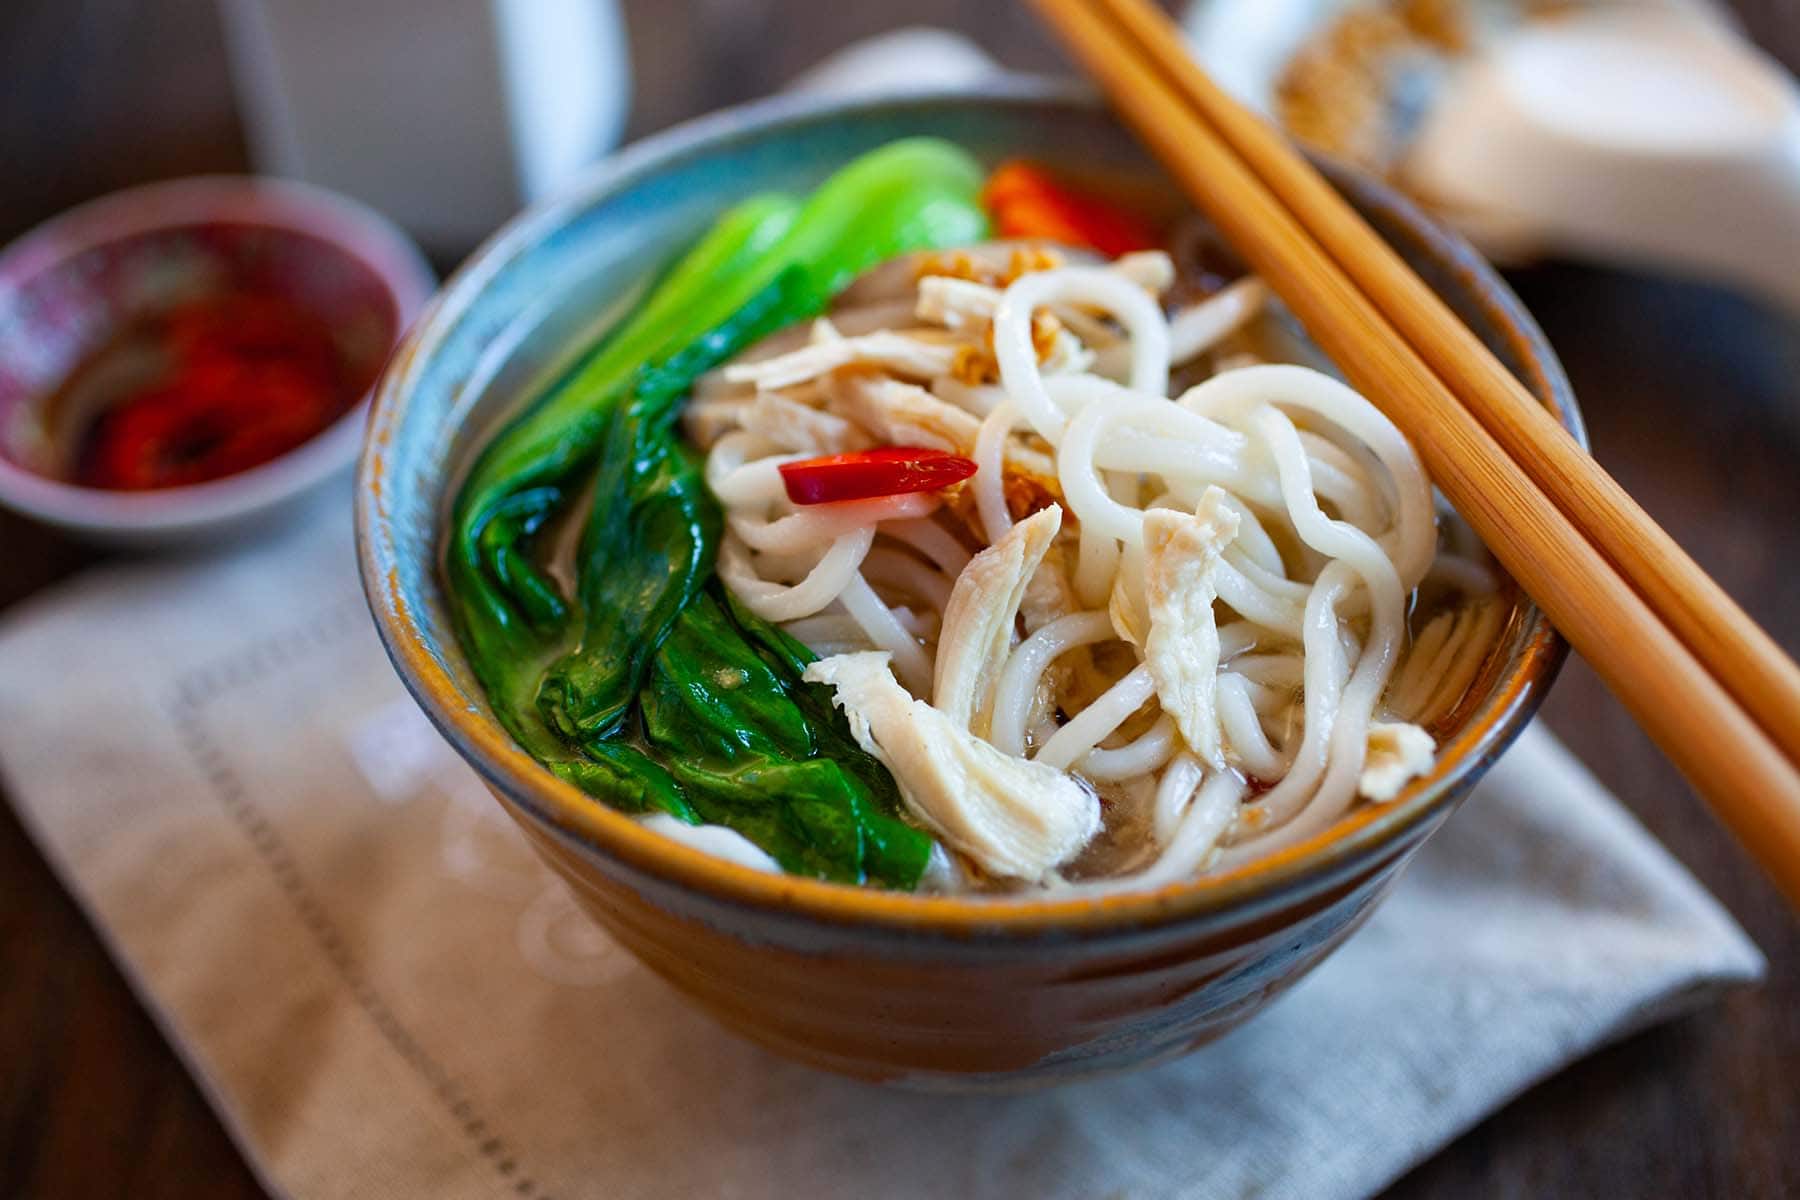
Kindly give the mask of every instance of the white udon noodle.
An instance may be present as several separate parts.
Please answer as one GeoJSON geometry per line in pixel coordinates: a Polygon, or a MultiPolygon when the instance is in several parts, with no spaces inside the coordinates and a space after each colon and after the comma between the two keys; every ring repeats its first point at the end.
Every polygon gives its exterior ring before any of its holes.
{"type": "MultiPolygon", "coordinates": [[[[822,655],[872,649],[888,652],[896,678],[915,696],[930,699],[936,640],[955,581],[971,559],[968,540],[992,544],[1014,525],[1005,490],[1009,454],[1033,451],[1051,456],[1073,543],[1069,607],[1016,639],[999,671],[987,737],[999,750],[1071,771],[1135,816],[1142,846],[1104,877],[1074,881],[1053,873],[1037,886],[1086,890],[1155,886],[1263,856],[1327,829],[1366,792],[1387,800],[1420,763],[1370,784],[1371,734],[1446,713],[1468,687],[1501,620],[1478,543],[1437,549],[1437,508],[1416,452],[1377,408],[1338,380],[1304,366],[1248,361],[1240,344],[1229,355],[1234,365],[1170,398],[1170,373],[1213,352],[1263,313],[1267,292],[1251,278],[1169,318],[1141,277],[1168,273],[1152,261],[1056,267],[1019,274],[996,298],[957,284],[975,306],[900,329],[924,343],[979,345],[989,331],[999,386],[911,376],[937,399],[980,421],[971,446],[956,446],[979,465],[958,516],[936,492],[800,508],[787,501],[778,466],[838,447],[738,428],[710,440],[705,475],[728,515],[718,573],[752,611],[783,626],[822,655]],[[1216,487],[1239,526],[1213,570],[1218,663],[1209,665],[1207,746],[1189,746],[1160,702],[1142,647],[1124,639],[1108,605],[1117,588],[1129,609],[1144,613],[1145,513],[1156,506],[1190,512],[1216,487]],[[1139,662],[1077,707],[1066,692],[1073,652],[1128,646],[1139,662]],[[1429,573],[1438,592],[1454,597],[1408,651],[1407,604],[1429,573]],[[1044,311],[1061,317],[1062,350],[1045,355],[1033,325],[1044,311]]],[[[819,410],[828,379],[809,378],[778,393],[819,410]]],[[[715,382],[711,402],[749,406],[756,392],[715,382]]],[[[820,323],[812,344],[840,339],[836,325],[820,323]]],[[[939,886],[958,886],[966,871],[938,872],[939,886]]],[[[858,426],[862,445],[894,440],[858,426]]],[[[1068,556],[1051,556],[1038,570],[1057,571],[1068,556]]],[[[776,349],[804,346],[790,333],[776,349]]]]}

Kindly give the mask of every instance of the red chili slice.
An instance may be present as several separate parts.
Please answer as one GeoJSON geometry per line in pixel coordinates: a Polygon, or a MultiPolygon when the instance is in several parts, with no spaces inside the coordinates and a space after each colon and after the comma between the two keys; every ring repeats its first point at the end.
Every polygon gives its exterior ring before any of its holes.
{"type": "MultiPolygon", "coordinates": [[[[155,377],[118,391],[84,435],[75,476],[84,485],[121,490],[157,489],[199,483],[249,469],[298,446],[331,424],[352,404],[360,383],[347,375],[328,323],[284,297],[231,289],[138,318],[95,354],[98,364],[117,354],[144,354],[139,345],[156,348],[161,365],[155,377]]],[[[102,369],[84,364],[75,374],[102,369]]]]}
{"type": "Polygon", "coordinates": [[[794,504],[814,504],[865,499],[938,490],[971,477],[978,470],[973,460],[944,451],[922,447],[888,446],[862,451],[821,457],[783,464],[779,468],[788,496],[794,504]]]}
{"type": "Polygon", "coordinates": [[[1034,164],[1019,159],[1003,163],[992,173],[983,188],[982,201],[994,219],[999,236],[1011,238],[1040,238],[1077,246],[1089,246],[1112,258],[1160,244],[1155,229],[1133,212],[1100,197],[1069,186],[1034,164]]]}

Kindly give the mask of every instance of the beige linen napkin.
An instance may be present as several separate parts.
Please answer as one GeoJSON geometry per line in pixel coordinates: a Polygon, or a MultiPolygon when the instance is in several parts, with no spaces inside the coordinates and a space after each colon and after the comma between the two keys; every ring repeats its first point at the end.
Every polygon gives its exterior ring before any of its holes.
{"type": "Polygon", "coordinates": [[[1354,1197],[1374,1192],[1529,1084],[1604,1043],[1760,974],[1761,958],[1723,911],[1545,732],[1530,731],[1416,861],[1368,926],[1267,1014],[1197,1055],[1144,1073],[1011,1099],[908,1094],[842,1081],[777,1059],[722,1032],[584,920],[491,800],[410,703],[378,646],[356,582],[343,496],[276,541],[223,558],[103,568],[15,612],[0,631],[0,768],[20,813],[271,1190],[293,1197],[638,1197],[709,1196],[1354,1197]]]}

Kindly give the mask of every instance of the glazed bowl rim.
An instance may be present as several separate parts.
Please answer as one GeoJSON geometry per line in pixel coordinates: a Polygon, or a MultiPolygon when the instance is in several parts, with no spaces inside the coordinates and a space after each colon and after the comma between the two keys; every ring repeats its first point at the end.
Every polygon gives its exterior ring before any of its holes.
{"type": "MultiPolygon", "coordinates": [[[[839,884],[765,871],[729,862],[653,831],[549,774],[491,717],[472,708],[433,652],[401,584],[391,504],[390,450],[407,409],[412,383],[491,280],[528,249],[603,198],[638,186],[668,166],[739,138],[774,139],[800,126],[912,106],[994,105],[1101,108],[1096,96],[1084,86],[1027,77],[1006,77],[975,86],[848,99],[786,94],[703,116],[638,143],[601,164],[561,197],[523,213],[495,234],[453,274],[403,340],[378,383],[355,493],[357,554],[366,595],[382,642],[404,683],[436,727],[516,813],[524,813],[559,840],[628,873],[633,871],[733,908],[834,926],[861,926],[914,936],[976,938],[1103,934],[1236,910],[1252,912],[1279,894],[1315,893],[1454,804],[1466,776],[1489,765],[1529,721],[1567,651],[1542,612],[1527,602],[1513,636],[1518,660],[1469,722],[1441,746],[1435,768],[1388,805],[1367,806],[1353,828],[1345,817],[1314,838],[1238,869],[1152,889],[1087,896],[1026,898],[932,896],[839,884]]],[[[1567,383],[1546,340],[1515,297],[1465,242],[1431,222],[1397,194],[1359,174],[1333,169],[1402,224],[1442,263],[1473,276],[1496,328],[1513,338],[1557,416],[1581,440],[1585,435],[1567,383]]],[[[432,496],[433,521],[442,519],[443,496],[432,496]]]]}
{"type": "MultiPolygon", "coordinates": [[[[152,182],[101,195],[39,223],[0,250],[0,294],[11,294],[46,272],[106,244],[212,224],[242,225],[309,237],[358,264],[378,282],[394,309],[394,346],[423,309],[436,289],[436,275],[418,247],[392,221],[357,201],[299,181],[251,175],[207,174],[152,182]]],[[[357,458],[374,391],[371,386],[345,413],[300,445],[254,467],[205,482],[142,492],[125,492],[85,486],[46,476],[0,456],[0,502],[28,515],[66,527],[99,534],[153,535],[230,521],[281,504],[337,473],[357,458]]]]}

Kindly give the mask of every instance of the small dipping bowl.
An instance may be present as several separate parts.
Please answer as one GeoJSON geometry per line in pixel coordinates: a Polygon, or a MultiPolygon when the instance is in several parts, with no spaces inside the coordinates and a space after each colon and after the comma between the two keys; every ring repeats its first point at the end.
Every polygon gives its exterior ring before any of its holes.
{"type": "Polygon", "coordinates": [[[366,395],[307,441],[265,462],[205,483],[129,492],[77,485],[62,477],[74,452],[70,432],[46,413],[45,402],[78,365],[126,324],[179,299],[191,299],[254,274],[259,286],[318,316],[328,325],[345,369],[372,377],[435,288],[435,275],[416,247],[393,224],[359,204],[310,186],[268,179],[220,176],[157,183],[109,195],[70,210],[29,232],[0,252],[0,503],[48,524],[105,544],[147,547],[222,538],[291,511],[354,463],[367,415],[366,395]]]}
{"type": "MultiPolygon", "coordinates": [[[[410,691],[600,925],[676,988],[728,1026],[781,1054],[864,1079],[946,1089],[1014,1089],[1141,1066],[1191,1051],[1254,1015],[1321,961],[1365,920],[1409,859],[1531,717],[1565,652],[1538,610],[1516,600],[1431,771],[1390,804],[1360,805],[1326,833],[1252,865],[1154,889],[1100,896],[993,898],[909,895],[766,873],[710,856],[656,833],[556,779],[516,745],[497,722],[459,644],[439,577],[445,514],[467,461],[499,423],[640,295],[646,276],[736,199],[766,189],[802,192],[855,156],[900,136],[934,133],[962,145],[988,166],[1019,155],[1183,208],[1177,189],[1086,92],[1030,80],[1003,80],[966,92],[874,101],[786,97],[697,121],[624,152],[569,195],[514,222],[456,275],[397,351],[379,387],[357,488],[360,570],[380,636],[410,691]]],[[[1367,177],[1334,170],[1331,177],[1368,219],[1577,437],[1581,428],[1567,384],[1546,342],[1514,296],[1467,246],[1367,177]]]]}

